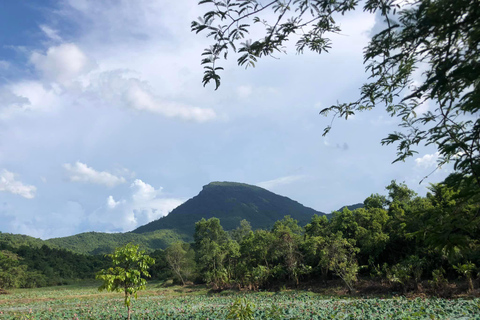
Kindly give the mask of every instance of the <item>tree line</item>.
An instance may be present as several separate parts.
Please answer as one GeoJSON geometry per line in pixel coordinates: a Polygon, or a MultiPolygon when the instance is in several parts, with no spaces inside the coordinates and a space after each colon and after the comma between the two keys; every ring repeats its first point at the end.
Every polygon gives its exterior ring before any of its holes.
{"type": "Polygon", "coordinates": [[[73,253],[67,250],[51,248],[45,245],[39,247],[24,245],[19,247],[15,247],[5,242],[0,242],[0,289],[19,288],[30,288],[57,285],[66,284],[68,281],[82,279],[93,279],[97,271],[108,266],[110,262],[108,258],[101,255],[95,255],[91,256],[73,253]]]}
{"type": "Polygon", "coordinates": [[[465,196],[470,188],[448,186],[444,183],[431,185],[429,193],[424,197],[419,196],[404,184],[393,181],[386,189],[389,195],[372,194],[364,202],[364,207],[352,211],[347,208],[340,212],[334,212],[331,217],[314,215],[309,223],[303,227],[298,225],[297,221],[288,216],[276,222],[270,230],[253,230],[245,219],[236,230],[225,232],[218,218],[202,219],[195,224],[194,243],[177,243],[164,250],[157,250],[152,255],[157,262],[151,269],[152,276],[158,279],[172,278],[179,283],[203,282],[215,289],[239,287],[253,290],[283,286],[297,286],[304,282],[326,282],[332,279],[341,279],[349,292],[355,291],[355,285],[359,277],[380,281],[405,292],[409,290],[419,290],[423,282],[428,281],[429,286],[439,291],[446,288],[448,281],[463,277],[467,284],[467,290],[472,290],[480,261],[479,239],[480,229],[478,192],[465,196]]]}

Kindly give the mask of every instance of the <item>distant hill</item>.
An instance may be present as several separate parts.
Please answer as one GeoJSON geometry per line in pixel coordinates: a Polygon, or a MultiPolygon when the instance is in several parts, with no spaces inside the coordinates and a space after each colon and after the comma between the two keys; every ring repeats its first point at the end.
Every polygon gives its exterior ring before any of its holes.
{"type": "Polygon", "coordinates": [[[187,242],[191,240],[191,235],[184,235],[172,230],[164,229],[148,233],[138,234],[129,232],[125,233],[112,233],[90,232],[82,233],[75,235],[44,240],[20,234],[0,233],[0,248],[5,247],[19,248],[25,246],[32,248],[39,248],[45,245],[50,248],[55,249],[65,249],[76,253],[92,255],[112,253],[115,248],[122,246],[130,242],[140,245],[141,248],[149,252],[158,249],[162,249],[177,241],[183,241],[187,242]]]}
{"type": "Polygon", "coordinates": [[[140,245],[140,248],[147,251],[152,251],[156,249],[163,249],[175,242],[180,241],[190,241],[192,236],[181,234],[175,231],[166,229],[156,231],[140,234],[128,232],[126,233],[110,233],[88,232],[66,237],[56,238],[45,240],[45,244],[49,246],[63,248],[77,253],[90,254],[103,254],[113,252],[115,248],[122,246],[130,242],[140,245]]]}
{"type": "MultiPolygon", "coordinates": [[[[18,248],[24,246],[35,248],[39,248],[46,244],[44,240],[25,235],[18,234],[4,233],[0,232],[0,247],[5,246],[14,248],[18,248]]],[[[59,248],[54,245],[48,247],[55,248],[59,248]]]]}
{"type": "Polygon", "coordinates": [[[363,203],[358,203],[356,204],[350,205],[341,207],[340,209],[336,210],[337,211],[342,212],[344,208],[347,208],[351,211],[353,211],[357,209],[365,207],[363,203]]]}
{"type": "Polygon", "coordinates": [[[271,228],[276,221],[282,219],[286,214],[299,221],[302,226],[308,223],[314,214],[324,215],[324,213],[314,210],[286,197],[278,195],[260,187],[241,183],[229,182],[213,182],[203,187],[200,193],[173,210],[166,216],[135,229],[133,233],[142,233],[165,229],[175,230],[182,234],[193,235],[195,222],[203,218],[208,219],[214,217],[219,218],[224,229],[231,230],[237,228],[242,219],[249,221],[253,229],[271,228]]]}

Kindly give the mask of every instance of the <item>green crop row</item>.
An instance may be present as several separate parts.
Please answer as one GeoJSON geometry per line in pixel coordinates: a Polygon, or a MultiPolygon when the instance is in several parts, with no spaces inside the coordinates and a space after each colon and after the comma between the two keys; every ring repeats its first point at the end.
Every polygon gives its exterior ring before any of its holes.
{"type": "MultiPolygon", "coordinates": [[[[225,319],[232,307],[234,301],[241,297],[250,302],[253,307],[251,316],[255,319],[271,319],[272,310],[276,310],[278,319],[480,319],[480,299],[463,300],[429,299],[407,299],[403,298],[383,299],[324,299],[320,296],[303,293],[280,293],[276,294],[248,293],[250,294],[168,296],[169,295],[151,295],[139,297],[133,304],[133,319],[225,319]]],[[[118,296],[100,295],[83,295],[54,299],[27,301],[21,299],[0,304],[0,319],[124,319],[126,314],[122,299],[118,296]]]]}

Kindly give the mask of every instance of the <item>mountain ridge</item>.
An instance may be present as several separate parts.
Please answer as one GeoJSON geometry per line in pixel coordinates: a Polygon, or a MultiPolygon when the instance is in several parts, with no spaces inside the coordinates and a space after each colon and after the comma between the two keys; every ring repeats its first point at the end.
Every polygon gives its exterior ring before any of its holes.
{"type": "Polygon", "coordinates": [[[251,223],[253,229],[271,228],[274,222],[281,219],[287,214],[298,221],[301,226],[309,222],[314,214],[321,215],[326,214],[304,206],[296,201],[284,196],[279,195],[260,187],[239,182],[214,181],[204,186],[198,195],[188,200],[173,210],[166,216],[139,227],[131,232],[136,233],[142,233],[162,229],[175,229],[183,233],[193,235],[195,222],[203,218],[208,219],[214,217],[219,218],[221,223],[225,230],[231,230],[237,227],[241,220],[245,219],[251,223]]]}
{"type": "Polygon", "coordinates": [[[54,238],[43,240],[28,236],[5,233],[0,233],[0,244],[5,244],[16,247],[24,245],[31,247],[39,247],[46,245],[51,248],[66,249],[76,253],[87,254],[100,254],[111,253],[116,248],[129,242],[133,242],[140,245],[142,249],[149,251],[163,249],[177,241],[192,242],[195,223],[203,218],[208,219],[214,217],[218,217],[225,230],[232,230],[239,226],[241,220],[245,219],[250,222],[252,229],[270,229],[276,221],[288,215],[297,220],[301,226],[308,224],[314,214],[321,215],[326,214],[304,206],[298,202],[287,197],[279,195],[260,187],[243,183],[214,181],[204,186],[197,196],[191,198],[173,210],[166,216],[139,227],[129,232],[121,233],[86,232],[70,236],[54,238]]]}

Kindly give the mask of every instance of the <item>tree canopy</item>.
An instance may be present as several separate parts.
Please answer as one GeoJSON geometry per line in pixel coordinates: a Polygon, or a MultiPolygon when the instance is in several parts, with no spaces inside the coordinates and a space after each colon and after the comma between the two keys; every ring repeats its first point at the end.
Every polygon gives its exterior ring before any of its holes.
{"type": "Polygon", "coordinates": [[[139,246],[130,243],[122,247],[116,249],[114,253],[106,256],[111,257],[113,266],[106,270],[104,269],[98,272],[96,278],[103,281],[102,285],[99,288],[99,290],[106,290],[112,292],[124,292],[125,296],[124,303],[128,310],[128,319],[130,319],[131,313],[131,297],[137,298],[137,291],[146,289],[146,281],[144,277],[150,277],[148,270],[149,267],[155,263],[155,260],[149,256],[143,251],[139,250],[139,246]]]}
{"type": "MultiPolygon", "coordinates": [[[[364,52],[364,61],[369,79],[361,88],[358,100],[351,102],[341,102],[321,110],[320,114],[347,118],[357,112],[368,110],[380,105],[392,116],[400,118],[399,130],[391,133],[382,140],[382,144],[397,144],[397,161],[402,161],[414,154],[417,145],[434,145],[439,151],[439,165],[452,161],[461,181],[469,177],[476,189],[480,186],[480,2],[476,0],[417,0],[407,1],[383,0],[368,0],[363,3],[363,11],[383,16],[385,27],[372,37],[364,52]],[[420,105],[429,104],[428,111],[421,111],[420,105]]],[[[359,8],[360,0],[275,0],[271,1],[249,0],[201,0],[199,4],[209,6],[204,15],[192,23],[191,28],[195,33],[204,32],[213,40],[213,44],[203,52],[202,64],[204,69],[203,85],[213,81],[217,90],[220,85],[220,59],[226,59],[231,52],[238,54],[237,61],[240,66],[254,66],[258,59],[284,50],[284,46],[293,36],[297,37],[296,49],[299,54],[309,50],[319,53],[327,52],[331,45],[329,34],[341,32],[337,21],[338,17],[359,8]],[[246,39],[253,24],[263,26],[264,34],[255,40],[246,39]]],[[[326,126],[324,134],[330,132],[331,126],[326,126]]]]}

